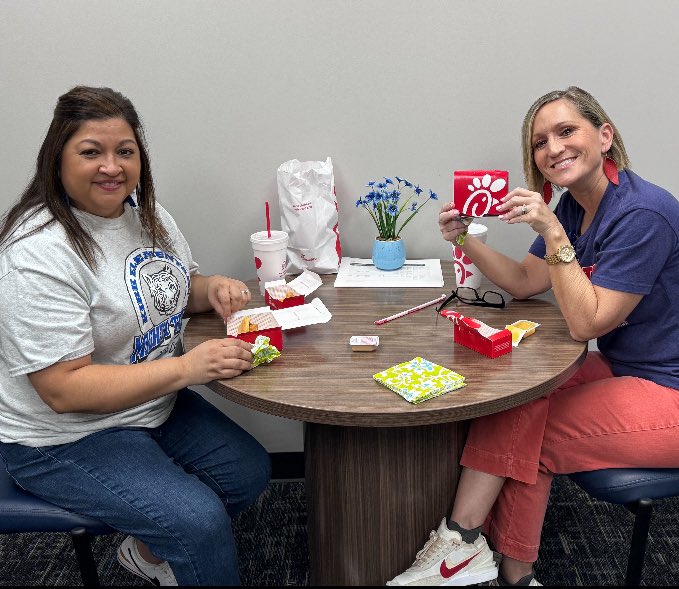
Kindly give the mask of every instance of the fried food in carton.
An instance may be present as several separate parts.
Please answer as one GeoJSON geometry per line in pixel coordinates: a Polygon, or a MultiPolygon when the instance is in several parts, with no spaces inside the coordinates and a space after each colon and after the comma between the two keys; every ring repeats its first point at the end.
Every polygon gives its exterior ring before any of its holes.
{"type": "Polygon", "coordinates": [[[251,323],[250,318],[246,316],[241,321],[238,327],[237,333],[240,334],[258,331],[260,327],[255,323],[251,323]]]}

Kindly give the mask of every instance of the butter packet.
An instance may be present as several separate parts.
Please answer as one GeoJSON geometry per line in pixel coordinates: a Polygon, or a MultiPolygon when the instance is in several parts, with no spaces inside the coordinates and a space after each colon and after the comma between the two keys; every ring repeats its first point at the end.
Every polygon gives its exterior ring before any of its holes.
{"type": "Polygon", "coordinates": [[[512,333],[512,346],[517,347],[522,339],[535,333],[536,328],[540,326],[538,323],[527,320],[518,320],[504,327],[512,333]]]}
{"type": "Polygon", "coordinates": [[[253,356],[252,363],[253,368],[263,363],[269,363],[273,360],[281,355],[280,351],[274,346],[269,344],[270,340],[269,337],[259,335],[256,339],[251,350],[253,356]]]}

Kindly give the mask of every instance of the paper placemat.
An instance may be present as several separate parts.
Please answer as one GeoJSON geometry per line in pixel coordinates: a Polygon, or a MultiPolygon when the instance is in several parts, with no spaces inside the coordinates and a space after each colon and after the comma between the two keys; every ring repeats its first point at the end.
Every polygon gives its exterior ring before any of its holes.
{"type": "Polygon", "coordinates": [[[406,260],[403,267],[397,270],[385,271],[375,268],[371,259],[343,257],[338,272],[334,285],[336,287],[442,287],[444,283],[439,259],[406,260]]]}
{"type": "Polygon", "coordinates": [[[416,404],[466,386],[465,378],[460,374],[420,357],[415,357],[413,360],[399,364],[372,376],[375,380],[400,395],[411,403],[416,404]]]}

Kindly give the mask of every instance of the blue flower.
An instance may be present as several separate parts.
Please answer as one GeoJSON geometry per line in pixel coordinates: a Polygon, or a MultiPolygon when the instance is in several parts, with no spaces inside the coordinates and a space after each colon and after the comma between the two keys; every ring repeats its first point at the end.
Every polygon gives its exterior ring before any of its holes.
{"type": "Polygon", "coordinates": [[[366,185],[370,190],[356,201],[356,207],[363,206],[369,212],[378,232],[378,236],[382,239],[394,239],[399,238],[403,230],[420,211],[426,202],[431,199],[438,200],[438,195],[430,188],[428,198],[424,199],[417,198],[426,190],[399,176],[393,176],[398,184],[396,184],[392,178],[384,176],[382,181],[370,181],[366,185]],[[404,202],[399,205],[402,197],[404,202]],[[405,213],[402,217],[401,213],[405,213]]]}

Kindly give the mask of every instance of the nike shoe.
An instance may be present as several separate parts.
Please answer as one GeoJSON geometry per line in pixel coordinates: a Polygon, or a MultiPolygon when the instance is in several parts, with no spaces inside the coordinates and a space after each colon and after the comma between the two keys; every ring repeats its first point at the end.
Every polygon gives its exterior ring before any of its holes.
{"type": "Polygon", "coordinates": [[[449,530],[444,518],[437,531],[431,531],[429,540],[417,554],[414,562],[410,568],[387,583],[388,586],[420,585],[432,585],[463,586],[495,580],[499,573],[492,552],[481,534],[472,544],[463,541],[459,532],[449,530]]]}
{"type": "Polygon", "coordinates": [[[117,558],[119,563],[130,572],[143,578],[157,586],[177,586],[178,584],[172,571],[169,564],[165,561],[157,565],[147,562],[139,553],[134,537],[128,536],[120,545],[117,552],[117,558]]]}

